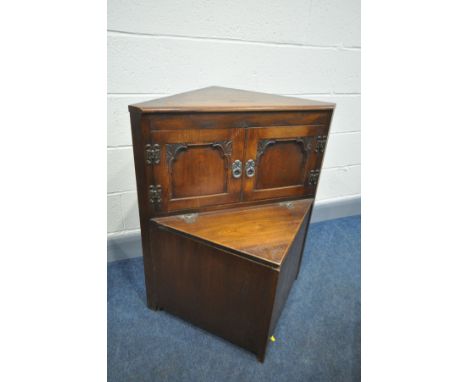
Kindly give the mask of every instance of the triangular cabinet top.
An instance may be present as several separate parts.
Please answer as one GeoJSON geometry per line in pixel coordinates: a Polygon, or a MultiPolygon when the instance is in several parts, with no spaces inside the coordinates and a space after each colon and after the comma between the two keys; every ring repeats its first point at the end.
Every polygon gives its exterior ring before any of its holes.
{"type": "Polygon", "coordinates": [[[250,91],[213,86],[144,102],[135,104],[129,106],[129,111],[139,113],[194,112],[233,112],[256,111],[297,111],[320,110],[327,110],[334,109],[335,105],[334,103],[323,102],[250,91]]]}

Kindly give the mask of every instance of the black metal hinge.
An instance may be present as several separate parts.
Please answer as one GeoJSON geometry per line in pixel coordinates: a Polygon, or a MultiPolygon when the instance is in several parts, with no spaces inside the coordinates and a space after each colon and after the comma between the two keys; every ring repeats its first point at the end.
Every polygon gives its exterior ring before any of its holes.
{"type": "Polygon", "coordinates": [[[145,148],[145,153],[146,163],[149,165],[159,164],[160,163],[160,159],[161,149],[159,144],[155,144],[151,145],[152,144],[147,144],[145,148]]]}
{"type": "Polygon", "coordinates": [[[324,153],[325,149],[326,142],[327,140],[327,136],[317,136],[316,141],[315,153],[324,153]]]}
{"type": "Polygon", "coordinates": [[[149,202],[155,205],[159,205],[161,203],[162,197],[162,189],[161,185],[159,185],[153,186],[155,185],[150,185],[149,190],[149,202]]]}
{"type": "Polygon", "coordinates": [[[318,179],[320,174],[320,170],[316,170],[318,169],[314,170],[311,170],[309,174],[308,184],[309,186],[316,185],[317,185],[318,179]]]}

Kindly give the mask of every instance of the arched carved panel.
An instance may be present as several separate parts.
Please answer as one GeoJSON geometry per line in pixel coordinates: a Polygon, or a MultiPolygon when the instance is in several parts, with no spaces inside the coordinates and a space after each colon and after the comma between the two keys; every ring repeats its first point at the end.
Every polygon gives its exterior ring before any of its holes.
{"type": "Polygon", "coordinates": [[[255,184],[255,189],[264,189],[293,186],[303,184],[305,177],[305,166],[312,150],[313,136],[307,136],[305,137],[298,137],[282,139],[263,139],[258,141],[256,158],[257,168],[257,174],[255,184]]]}
{"type": "Polygon", "coordinates": [[[219,194],[227,192],[228,182],[228,172],[232,150],[232,140],[221,141],[208,143],[196,143],[190,144],[184,143],[166,144],[166,158],[168,165],[168,169],[170,180],[170,198],[183,198],[219,194]]]}

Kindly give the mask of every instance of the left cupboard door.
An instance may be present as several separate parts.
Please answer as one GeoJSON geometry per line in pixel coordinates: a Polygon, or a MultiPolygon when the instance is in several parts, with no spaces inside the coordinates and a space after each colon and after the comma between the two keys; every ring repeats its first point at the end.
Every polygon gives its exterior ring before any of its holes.
{"type": "Polygon", "coordinates": [[[153,149],[149,159],[153,161],[152,168],[152,181],[150,193],[150,200],[156,212],[167,212],[194,209],[205,206],[232,203],[240,200],[242,179],[242,167],[245,129],[204,129],[202,130],[159,130],[151,132],[151,143],[149,147],[153,149]],[[154,159],[156,153],[158,159],[154,159]]]}

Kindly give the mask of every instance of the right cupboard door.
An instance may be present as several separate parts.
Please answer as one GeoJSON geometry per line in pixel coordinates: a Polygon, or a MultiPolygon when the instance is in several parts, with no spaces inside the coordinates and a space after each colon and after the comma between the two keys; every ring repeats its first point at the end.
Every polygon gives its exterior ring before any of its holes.
{"type": "Polygon", "coordinates": [[[314,196],[316,189],[326,143],[328,130],[326,125],[306,125],[302,126],[284,126],[249,128],[248,130],[246,150],[244,158],[244,200],[261,200],[286,197],[298,197],[308,195],[314,196]]]}

